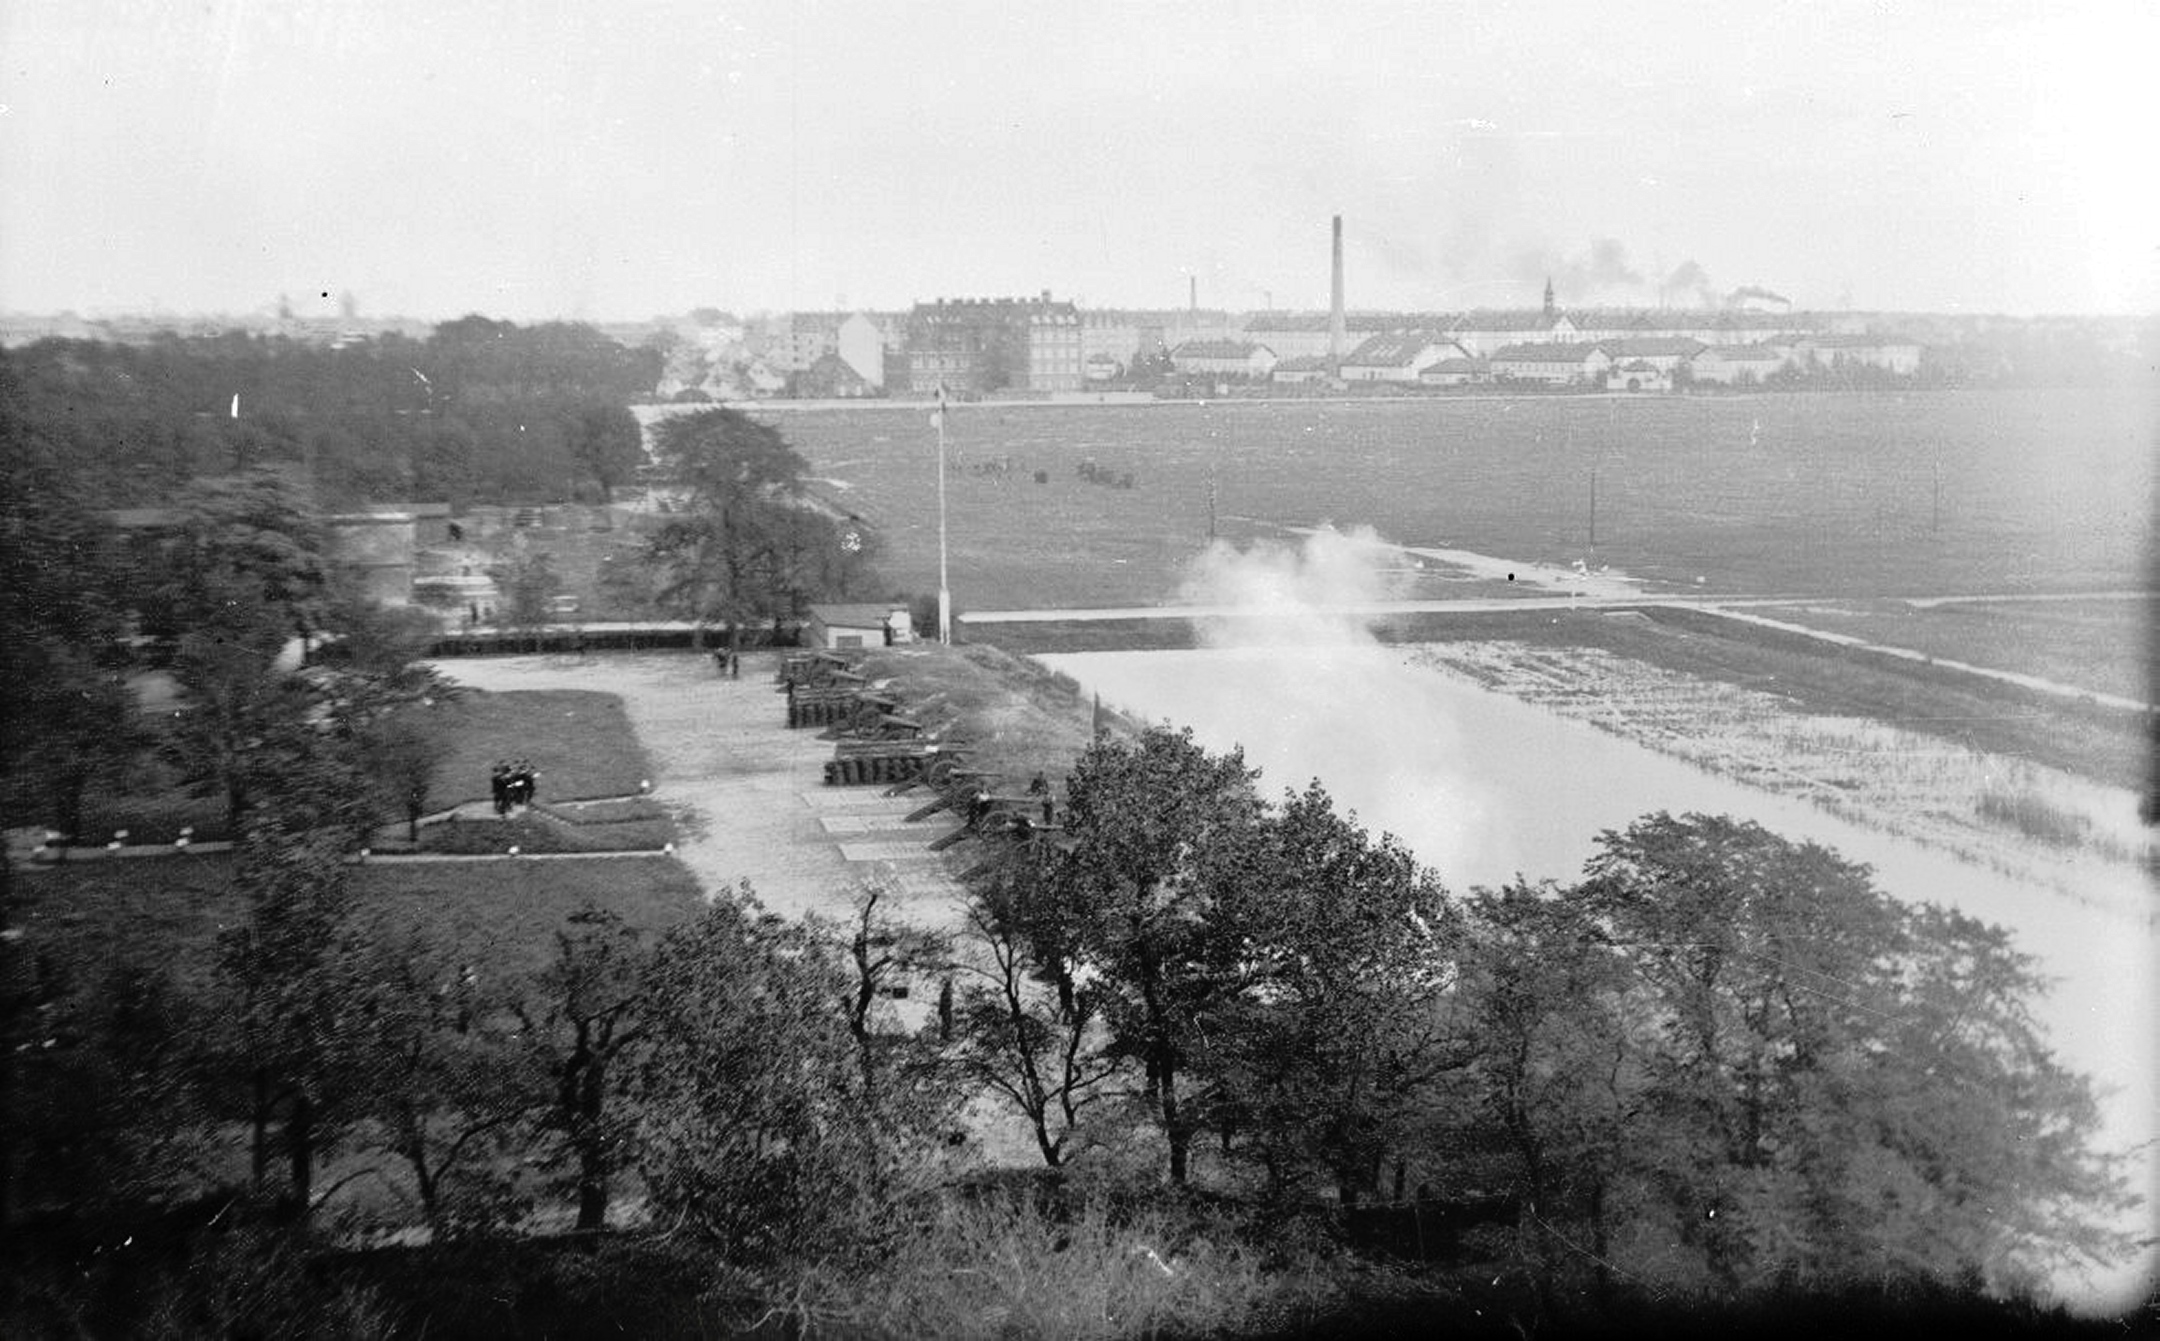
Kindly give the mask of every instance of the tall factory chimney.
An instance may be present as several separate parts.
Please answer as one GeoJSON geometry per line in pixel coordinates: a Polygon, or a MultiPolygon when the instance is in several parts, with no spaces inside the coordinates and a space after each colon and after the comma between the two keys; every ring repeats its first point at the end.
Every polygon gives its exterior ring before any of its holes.
{"type": "Polygon", "coordinates": [[[1198,310],[1197,303],[1197,274],[1189,276],[1189,313],[1196,315],[1198,310]]]}
{"type": "Polygon", "coordinates": [[[1346,334],[1342,224],[1342,216],[1335,215],[1332,224],[1332,290],[1329,332],[1329,377],[1339,378],[1346,334]]]}

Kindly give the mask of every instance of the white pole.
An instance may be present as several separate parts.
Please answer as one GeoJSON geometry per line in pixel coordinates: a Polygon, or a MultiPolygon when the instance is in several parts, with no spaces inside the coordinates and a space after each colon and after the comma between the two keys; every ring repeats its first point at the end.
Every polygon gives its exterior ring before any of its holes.
{"type": "Polygon", "coordinates": [[[951,607],[947,567],[947,524],[945,474],[945,394],[941,384],[938,394],[938,408],[935,416],[938,441],[937,480],[938,490],[939,546],[938,634],[940,645],[950,646],[951,639],[951,607]]]}

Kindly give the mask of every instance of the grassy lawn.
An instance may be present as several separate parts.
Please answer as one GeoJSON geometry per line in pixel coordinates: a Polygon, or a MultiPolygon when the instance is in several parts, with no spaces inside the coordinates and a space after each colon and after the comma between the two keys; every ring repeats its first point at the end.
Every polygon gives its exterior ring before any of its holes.
{"type": "Polygon", "coordinates": [[[618,698],[610,694],[579,690],[464,692],[455,699],[424,710],[432,715],[442,750],[429,790],[430,809],[444,809],[462,802],[489,800],[489,773],[497,761],[527,759],[540,772],[538,799],[550,803],[584,797],[634,794],[652,770],[618,698]]]}
{"type": "Polygon", "coordinates": [[[116,860],[88,854],[54,867],[17,872],[13,881],[16,923],[37,953],[50,955],[78,981],[92,981],[114,964],[169,965],[183,985],[206,984],[213,967],[217,933],[245,921],[246,903],[232,886],[234,859],[227,853],[161,858],[116,860]]]}
{"type": "MultiPolygon", "coordinates": [[[[544,966],[553,950],[553,933],[567,916],[589,901],[616,912],[632,925],[656,930],[686,919],[704,905],[694,877],[670,856],[585,860],[361,865],[350,872],[355,907],[394,929],[416,928],[438,944],[464,946],[484,972],[530,971],[544,966]]],[[[114,963],[170,964],[184,984],[200,986],[212,972],[217,934],[246,920],[246,902],[233,886],[234,859],[228,854],[118,861],[92,857],[20,875],[15,882],[18,922],[32,945],[87,980],[114,963]]]]}
{"type": "Polygon", "coordinates": [[[567,917],[589,902],[618,914],[631,926],[658,931],[694,916],[705,902],[692,874],[672,857],[655,856],[583,861],[517,861],[364,866],[353,873],[357,899],[392,926],[415,926],[434,939],[487,951],[476,963],[495,965],[496,971],[535,971],[545,966],[553,952],[553,935],[567,917]]]}

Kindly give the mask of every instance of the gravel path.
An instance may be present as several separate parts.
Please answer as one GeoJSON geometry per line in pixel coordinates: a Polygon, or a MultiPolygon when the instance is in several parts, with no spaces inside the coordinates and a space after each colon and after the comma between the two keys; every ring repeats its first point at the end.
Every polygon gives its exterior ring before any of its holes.
{"type": "Polygon", "coordinates": [[[463,684],[490,691],[576,688],[618,694],[655,768],[653,796],[676,813],[683,832],[677,853],[710,893],[746,880],[765,907],[783,914],[847,918],[855,892],[872,880],[888,889],[887,908],[921,925],[951,926],[956,917],[960,892],[941,857],[923,850],[946,826],[933,821],[903,827],[898,821],[920,798],[884,798],[877,788],[827,788],[821,770],[833,747],[814,731],[785,729],[783,700],[774,683],[777,654],[746,653],[738,680],[720,679],[705,654],[669,652],[462,658],[433,663],[439,671],[463,684]]]}

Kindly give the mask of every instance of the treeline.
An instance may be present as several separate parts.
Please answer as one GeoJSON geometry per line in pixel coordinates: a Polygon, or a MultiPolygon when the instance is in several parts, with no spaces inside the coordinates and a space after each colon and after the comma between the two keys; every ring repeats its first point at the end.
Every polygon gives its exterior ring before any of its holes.
{"type": "Polygon", "coordinates": [[[298,759],[252,810],[233,876],[247,911],[219,937],[208,978],[184,981],[168,962],[120,960],[77,982],[12,961],[33,1005],[12,1019],[9,1102],[10,1228],[36,1227],[0,1301],[20,1333],[129,1334],[181,1314],[209,1333],[488,1335],[493,1290],[574,1293],[617,1327],[690,1336],[760,1316],[875,1335],[1216,1334],[1325,1318],[1382,1281],[1398,1319],[1473,1321],[1464,1264],[1515,1329],[1822,1296],[1978,1301],[2035,1288],[2052,1265],[2126,1250],[2101,1223],[2125,1204],[2114,1162],[2094,1155],[2091,1089],[2053,1062],[2026,1010],[2040,983],[1999,930],[1877,892],[1863,867],[1724,818],[1656,816],[1604,837],[1581,882],[1450,894],[1389,837],[1369,835],[1316,785],[1268,804],[1241,759],[1158,729],[1092,744],[1068,775],[1066,823],[975,876],[962,929],[939,932],[902,921],[873,888],[844,925],[771,917],[742,889],[669,931],[640,931],[598,905],[572,916],[528,963],[394,922],[354,898],[341,857],[352,832],[334,771],[298,759]],[[341,1256],[333,1157],[347,1177],[393,1186],[426,1247],[387,1287],[382,1258],[341,1256]],[[1016,1196],[983,1177],[967,1135],[988,1102],[1030,1135],[1043,1178],[1016,1196]],[[223,1270],[247,1288],[204,1298],[201,1273],[223,1270]],[[585,1266],[550,1259],[568,1234],[585,1266]]]}
{"type": "Polygon", "coordinates": [[[1513,1251],[1548,1301],[1666,1289],[1732,1298],[1893,1278],[2009,1290],[2035,1287],[2054,1264],[2110,1260],[2129,1245],[2101,1226],[2130,1204],[2115,1161],[2091,1150],[2097,1115],[2090,1083],[2059,1066],[2028,1011],[2045,984],[2003,931],[1938,906],[1897,902],[1874,887],[1866,867],[1723,817],[1656,815],[1601,838],[1582,881],[1450,894],[1401,847],[1339,813],[1318,783],[1266,806],[1239,754],[1216,755],[1160,727],[1132,742],[1098,740],[1072,771],[1063,839],[1022,848],[983,879],[969,917],[992,981],[961,995],[965,1062],[1027,1119],[1046,1165],[1064,1165],[1096,1139],[1093,1105],[1147,1113],[1161,1170],[1173,1184],[1228,1181],[1264,1200],[1485,1208],[1508,1227],[1513,1251]]]}
{"type": "Polygon", "coordinates": [[[650,397],[664,358],[658,349],[628,349],[584,324],[516,325],[474,316],[439,325],[425,341],[391,335],[343,348],[237,333],[213,337],[162,336],[140,346],[49,339],[0,355],[25,426],[98,475],[107,506],[163,506],[187,481],[286,463],[306,472],[317,501],[332,507],[370,500],[503,504],[602,499],[609,488],[630,483],[642,458],[638,425],[627,407],[650,397]]]}

